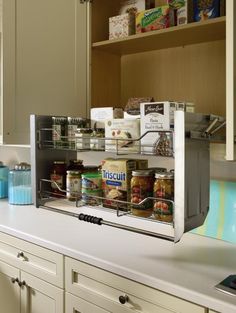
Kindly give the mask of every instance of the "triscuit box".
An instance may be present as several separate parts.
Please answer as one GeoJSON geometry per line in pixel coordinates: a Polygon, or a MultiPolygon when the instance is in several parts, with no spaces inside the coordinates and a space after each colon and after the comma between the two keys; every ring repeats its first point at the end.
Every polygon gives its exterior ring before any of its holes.
{"type": "Polygon", "coordinates": [[[162,29],[170,27],[175,25],[175,10],[171,9],[169,5],[165,5],[165,6],[158,7],[148,10],[140,12],[136,14],[136,33],[148,32],[149,31],[162,29]]]}
{"type": "Polygon", "coordinates": [[[110,119],[123,118],[123,109],[121,108],[105,107],[101,107],[99,108],[91,108],[90,113],[91,123],[91,127],[94,128],[94,127],[99,128],[105,128],[105,120],[110,119]]]}
{"type": "Polygon", "coordinates": [[[105,138],[114,138],[114,140],[106,140],[105,150],[108,151],[117,152],[121,153],[124,152],[135,153],[140,152],[140,145],[139,141],[134,141],[131,139],[138,139],[140,136],[140,119],[109,119],[111,120],[106,120],[105,125],[105,138]],[[121,139],[123,140],[116,140],[121,139]]]}
{"type": "Polygon", "coordinates": [[[135,34],[135,14],[133,13],[126,13],[124,14],[112,17],[109,18],[109,40],[126,37],[130,35],[135,34]]]}
{"type": "MultiPolygon", "coordinates": [[[[128,159],[113,159],[109,158],[102,161],[102,182],[103,196],[107,199],[102,201],[104,206],[116,209],[118,204],[111,200],[115,200],[130,201],[130,182],[132,174],[132,171],[136,169],[136,160],[128,159]]],[[[127,209],[127,204],[119,204],[117,207],[127,209]]]]}
{"type": "MultiPolygon", "coordinates": [[[[141,136],[145,134],[146,132],[151,131],[166,130],[168,131],[174,128],[174,112],[176,109],[176,102],[165,101],[163,102],[141,103],[140,107],[141,113],[141,136]]],[[[145,135],[141,140],[141,152],[143,153],[147,152],[148,153],[153,153],[154,146],[158,142],[159,138],[158,132],[150,132],[145,135]]]]}

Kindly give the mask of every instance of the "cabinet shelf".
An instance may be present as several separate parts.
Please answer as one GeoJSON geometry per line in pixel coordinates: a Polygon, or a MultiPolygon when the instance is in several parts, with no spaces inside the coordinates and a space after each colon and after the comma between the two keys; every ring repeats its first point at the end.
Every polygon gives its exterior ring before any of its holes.
{"type": "Polygon", "coordinates": [[[155,31],[140,34],[132,35],[128,37],[120,39],[108,40],[93,43],[91,48],[114,54],[123,55],[143,52],[153,50],[157,50],[181,46],[189,45],[206,42],[221,40],[225,39],[226,27],[226,17],[225,16],[213,19],[202,22],[198,22],[177,26],[155,31]]]}

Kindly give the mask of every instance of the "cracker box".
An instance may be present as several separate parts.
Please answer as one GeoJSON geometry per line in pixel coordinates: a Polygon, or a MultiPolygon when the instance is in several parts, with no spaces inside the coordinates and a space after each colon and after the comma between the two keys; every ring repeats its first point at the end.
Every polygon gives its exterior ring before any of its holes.
{"type": "Polygon", "coordinates": [[[122,153],[123,152],[136,153],[140,152],[140,145],[139,141],[134,141],[131,139],[138,139],[140,136],[140,119],[112,119],[110,120],[106,120],[105,125],[105,137],[109,139],[109,140],[106,140],[105,149],[107,151],[122,153]],[[111,141],[110,138],[115,138],[111,141]],[[120,139],[122,140],[115,140],[120,139]]]}
{"type": "Polygon", "coordinates": [[[193,0],[193,20],[196,21],[202,21],[220,16],[220,0],[201,1],[202,0],[193,0]]]}
{"type": "Polygon", "coordinates": [[[98,108],[91,108],[90,113],[91,123],[91,127],[94,128],[105,128],[105,122],[108,118],[109,119],[123,118],[123,109],[121,108],[105,107],[102,107],[98,108]]]}
{"type": "Polygon", "coordinates": [[[175,11],[171,9],[169,5],[158,7],[152,9],[140,12],[136,14],[136,33],[148,32],[149,31],[162,29],[170,27],[175,25],[175,11]]]}
{"type": "Polygon", "coordinates": [[[112,17],[109,18],[109,40],[126,37],[135,33],[135,14],[133,13],[126,13],[124,14],[112,17]]]}
{"type": "Polygon", "coordinates": [[[124,110],[124,118],[140,118],[140,103],[145,102],[150,102],[154,101],[154,98],[152,97],[141,97],[139,98],[129,98],[124,110]]]}
{"type": "MultiPolygon", "coordinates": [[[[132,171],[136,169],[136,160],[128,159],[114,159],[108,158],[110,159],[105,159],[102,163],[102,182],[103,196],[107,199],[103,201],[103,205],[107,207],[117,209],[117,204],[112,200],[119,200],[126,201],[130,202],[130,184],[132,173],[132,171]]],[[[127,209],[127,204],[119,204],[119,208],[127,209]]]]}
{"type": "MultiPolygon", "coordinates": [[[[151,131],[166,130],[170,130],[174,128],[174,112],[176,109],[176,102],[164,101],[166,102],[141,103],[140,109],[141,111],[141,136],[145,134],[146,132],[151,131]]],[[[141,153],[153,153],[154,146],[158,141],[160,136],[159,136],[158,132],[150,132],[145,135],[141,140],[141,153]]]]}

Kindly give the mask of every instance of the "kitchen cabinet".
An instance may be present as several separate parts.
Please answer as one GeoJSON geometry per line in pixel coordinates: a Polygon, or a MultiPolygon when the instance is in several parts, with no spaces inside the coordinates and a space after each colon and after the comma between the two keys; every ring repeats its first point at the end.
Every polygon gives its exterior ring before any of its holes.
{"type": "Polygon", "coordinates": [[[31,113],[54,115],[86,116],[87,96],[87,41],[86,37],[87,23],[87,6],[78,0],[3,0],[2,31],[1,86],[1,109],[0,114],[2,134],[2,142],[10,144],[29,144],[29,117],[31,113]]]}
{"type": "Polygon", "coordinates": [[[187,101],[195,103],[196,112],[207,114],[211,113],[227,117],[227,136],[226,159],[231,160],[235,159],[234,146],[235,126],[234,122],[236,114],[234,94],[235,86],[234,71],[235,55],[234,42],[235,6],[234,0],[226,0],[227,8],[227,17],[223,16],[209,20],[131,36],[121,39],[108,40],[109,28],[108,18],[117,14],[120,1],[94,0],[90,6],[92,14],[91,31],[92,52],[91,83],[90,88],[91,92],[92,106],[115,106],[120,105],[124,107],[130,97],[152,96],[157,100],[163,100],[174,99],[180,101],[187,101]]]}
{"type": "Polygon", "coordinates": [[[5,292],[0,294],[1,304],[5,308],[4,313],[20,312],[21,313],[38,313],[42,312],[49,313],[64,313],[64,289],[62,289],[64,285],[63,276],[63,256],[59,254],[35,245],[1,233],[0,236],[0,286],[4,285],[4,288],[0,288],[5,292]]]}
{"type": "Polygon", "coordinates": [[[67,303],[66,307],[70,309],[65,313],[70,313],[74,312],[72,308],[82,313],[89,312],[90,305],[94,305],[104,310],[97,312],[130,313],[134,311],[137,312],[162,313],[168,313],[173,312],[186,313],[190,312],[195,313],[206,313],[208,309],[167,294],[111,273],[71,258],[65,257],[65,285],[66,291],[74,295],[74,297],[66,296],[67,302],[72,298],[71,307],[67,303]]]}

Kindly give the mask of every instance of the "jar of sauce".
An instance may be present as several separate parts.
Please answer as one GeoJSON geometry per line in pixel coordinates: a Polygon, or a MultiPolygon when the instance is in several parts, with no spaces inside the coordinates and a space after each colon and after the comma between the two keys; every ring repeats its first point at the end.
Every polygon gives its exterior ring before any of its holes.
{"type": "Polygon", "coordinates": [[[54,161],[53,164],[50,176],[50,180],[52,181],[51,186],[52,191],[55,195],[56,196],[60,197],[61,196],[65,196],[65,193],[58,189],[58,187],[63,190],[67,189],[66,188],[66,165],[65,161],[54,161]],[[56,186],[54,183],[54,182],[57,184],[56,186]]]}
{"type": "MultiPolygon", "coordinates": [[[[137,204],[141,202],[143,200],[148,197],[152,197],[153,193],[153,189],[154,177],[153,172],[154,171],[150,170],[145,169],[147,170],[140,170],[132,171],[131,188],[131,201],[133,204],[137,204]]],[[[152,215],[153,211],[153,201],[150,199],[145,201],[142,205],[132,205],[131,211],[133,215],[144,217],[148,217],[152,215]]]]}
{"type": "Polygon", "coordinates": [[[165,201],[165,199],[174,201],[174,174],[171,172],[167,172],[165,173],[156,173],[155,176],[156,179],[154,185],[154,197],[160,199],[154,200],[154,215],[157,220],[167,222],[173,222],[173,203],[169,201],[165,201]]]}

